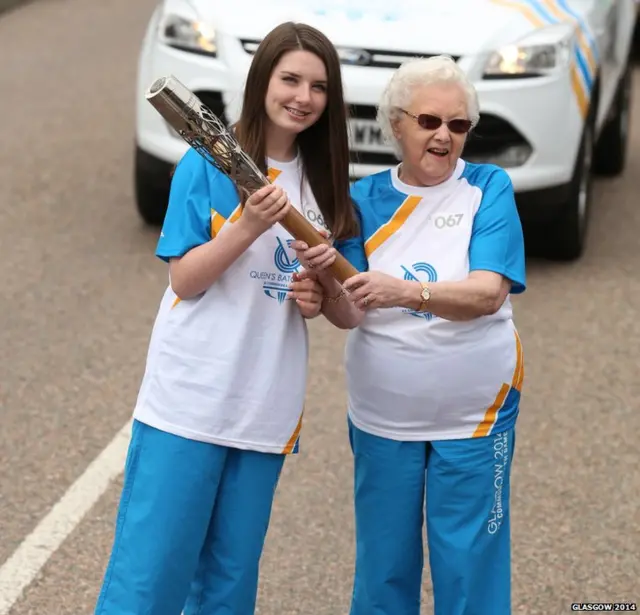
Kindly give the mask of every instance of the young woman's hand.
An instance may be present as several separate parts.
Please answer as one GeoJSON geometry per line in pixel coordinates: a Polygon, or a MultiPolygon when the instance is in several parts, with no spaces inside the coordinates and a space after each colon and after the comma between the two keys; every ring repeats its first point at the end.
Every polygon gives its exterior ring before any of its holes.
{"type": "Polygon", "coordinates": [[[302,315],[306,318],[314,318],[319,315],[321,310],[323,297],[323,288],[315,278],[315,275],[307,271],[303,271],[299,273],[293,273],[292,277],[291,290],[289,294],[289,298],[296,301],[302,315]]]}
{"type": "MultiPolygon", "coordinates": [[[[324,271],[335,262],[337,253],[336,249],[329,245],[321,244],[310,248],[306,242],[299,240],[292,242],[291,247],[296,253],[297,258],[305,269],[314,271],[322,277],[330,274],[324,271]]],[[[327,239],[329,234],[323,230],[318,231],[327,239]]]]}
{"type": "Polygon", "coordinates": [[[261,188],[251,195],[245,203],[242,215],[240,219],[243,225],[250,229],[256,237],[262,234],[276,223],[281,221],[287,214],[292,206],[285,192],[279,187],[273,184],[270,184],[261,188]]]}

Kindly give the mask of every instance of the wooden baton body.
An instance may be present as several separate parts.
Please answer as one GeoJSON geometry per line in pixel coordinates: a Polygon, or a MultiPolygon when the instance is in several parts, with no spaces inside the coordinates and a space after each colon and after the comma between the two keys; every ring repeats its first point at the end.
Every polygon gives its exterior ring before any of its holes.
{"type": "MultiPolygon", "coordinates": [[[[295,239],[303,241],[310,247],[314,247],[321,244],[331,245],[330,241],[323,237],[315,228],[298,210],[291,208],[285,217],[280,223],[295,239]]],[[[337,252],[335,262],[328,268],[332,275],[342,284],[349,278],[360,272],[343,256],[337,252]]]]}

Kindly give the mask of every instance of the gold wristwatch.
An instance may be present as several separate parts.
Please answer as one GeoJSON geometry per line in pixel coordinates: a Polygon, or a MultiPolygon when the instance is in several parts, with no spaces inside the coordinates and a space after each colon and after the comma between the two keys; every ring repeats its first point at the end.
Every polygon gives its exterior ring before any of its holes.
{"type": "Polygon", "coordinates": [[[427,304],[431,296],[431,292],[427,284],[423,282],[419,282],[422,288],[420,295],[421,301],[420,305],[417,311],[422,312],[426,311],[427,304]]]}

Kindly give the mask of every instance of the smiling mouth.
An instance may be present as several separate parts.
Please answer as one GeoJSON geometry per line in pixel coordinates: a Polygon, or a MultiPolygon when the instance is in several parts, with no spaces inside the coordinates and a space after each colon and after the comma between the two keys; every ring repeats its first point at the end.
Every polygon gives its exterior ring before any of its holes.
{"type": "Polygon", "coordinates": [[[428,148],[427,152],[438,157],[445,157],[449,152],[450,151],[446,148],[428,148]]]}
{"type": "Polygon", "coordinates": [[[285,106],[284,108],[293,116],[297,118],[302,119],[310,115],[310,112],[305,112],[300,110],[285,106]]]}

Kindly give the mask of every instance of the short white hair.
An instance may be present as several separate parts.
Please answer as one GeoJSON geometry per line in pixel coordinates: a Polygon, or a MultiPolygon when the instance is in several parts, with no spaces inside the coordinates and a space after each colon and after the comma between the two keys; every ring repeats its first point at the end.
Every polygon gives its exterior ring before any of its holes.
{"type": "Polygon", "coordinates": [[[399,108],[405,108],[410,104],[414,89],[421,86],[444,83],[451,83],[458,84],[466,94],[468,119],[472,120],[472,127],[476,126],[479,120],[479,105],[477,93],[475,88],[465,73],[450,56],[440,55],[432,57],[412,59],[403,63],[394,73],[383,92],[378,106],[377,121],[387,142],[392,145],[397,156],[400,160],[402,154],[401,149],[393,133],[392,122],[400,116],[399,108]]]}

